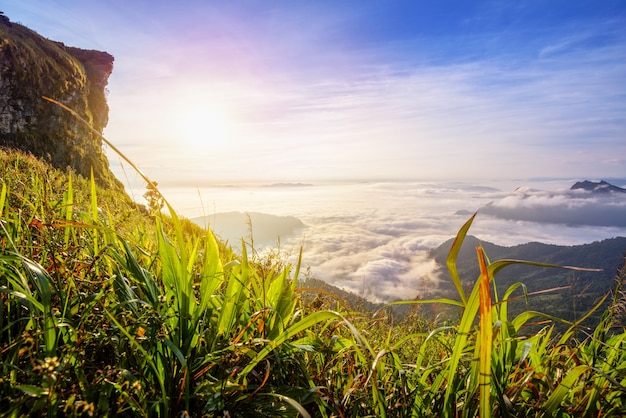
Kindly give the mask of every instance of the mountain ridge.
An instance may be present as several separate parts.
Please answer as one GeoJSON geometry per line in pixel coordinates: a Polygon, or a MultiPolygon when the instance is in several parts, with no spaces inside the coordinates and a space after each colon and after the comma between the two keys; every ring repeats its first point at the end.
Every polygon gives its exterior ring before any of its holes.
{"type": "Polygon", "coordinates": [[[626,193],[626,189],[616,186],[604,180],[597,182],[587,180],[583,180],[585,181],[580,181],[571,186],[570,190],[584,190],[589,191],[593,193],[598,193],[602,194],[609,193],[626,193]]]}

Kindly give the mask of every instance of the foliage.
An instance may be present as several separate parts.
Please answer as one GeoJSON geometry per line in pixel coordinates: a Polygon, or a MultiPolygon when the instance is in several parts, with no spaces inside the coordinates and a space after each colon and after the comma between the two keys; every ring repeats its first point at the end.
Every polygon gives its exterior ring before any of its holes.
{"type": "Polygon", "coordinates": [[[446,259],[457,295],[446,299],[402,301],[412,311],[399,321],[387,306],[373,312],[352,310],[343,300],[322,289],[298,288],[299,264],[286,264],[276,252],[260,257],[243,242],[240,256],[215,239],[210,230],[203,230],[180,218],[164,200],[169,215],[148,216],[127,198],[97,186],[94,180],[55,170],[33,158],[12,152],[2,153],[0,285],[0,414],[8,416],[46,415],[51,416],[313,416],[325,417],[485,416],[618,416],[626,411],[626,337],[622,320],[626,302],[623,289],[624,269],[620,271],[606,305],[598,326],[585,334],[580,320],[567,322],[542,312],[528,311],[512,314],[508,304],[525,290],[520,282],[498,290],[496,278],[516,265],[556,267],[549,264],[502,259],[491,263],[484,248],[477,247],[478,278],[469,291],[455,263],[473,218],[462,227],[446,259]],[[459,320],[426,319],[421,309],[431,304],[444,305],[457,312],[459,320]],[[547,321],[536,333],[523,333],[524,326],[539,319],[547,321]],[[554,321],[568,324],[562,335],[555,332],[554,321]]]}

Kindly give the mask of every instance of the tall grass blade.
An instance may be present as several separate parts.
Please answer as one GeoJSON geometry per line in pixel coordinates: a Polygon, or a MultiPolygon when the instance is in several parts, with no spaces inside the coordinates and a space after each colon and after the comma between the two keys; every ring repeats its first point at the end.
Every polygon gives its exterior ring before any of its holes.
{"type": "Polygon", "coordinates": [[[577,380],[586,372],[590,371],[590,367],[586,365],[579,365],[569,370],[563,379],[548,399],[544,405],[545,410],[548,416],[556,416],[557,411],[561,405],[565,403],[566,397],[574,387],[577,380]]]}
{"type": "Polygon", "coordinates": [[[454,299],[444,298],[438,298],[436,299],[429,299],[407,300],[402,300],[388,303],[381,308],[375,313],[377,313],[389,306],[406,305],[411,305],[434,304],[441,304],[459,307],[463,308],[466,305],[462,302],[454,299]]]}
{"type": "Polygon", "coordinates": [[[54,99],[50,98],[46,96],[42,96],[43,99],[59,106],[70,113],[78,120],[91,130],[95,134],[101,139],[116,153],[130,165],[148,184],[153,185],[159,194],[158,190],[152,181],[126,156],[116,147],[109,141],[97,130],[86,120],[75,111],[68,106],[54,99]]]}
{"type": "Polygon", "coordinates": [[[311,418],[311,416],[305,408],[299,403],[293,399],[289,397],[283,395],[272,393],[264,393],[263,395],[271,396],[276,398],[283,402],[287,403],[292,407],[304,418],[311,418]]]}
{"type": "MultiPolygon", "coordinates": [[[[99,217],[99,213],[97,199],[97,195],[95,179],[93,171],[93,167],[90,174],[90,213],[93,226],[94,225],[98,225],[99,217]]],[[[93,238],[92,243],[94,254],[96,254],[99,252],[98,233],[97,228],[93,228],[93,238]]]]}
{"type": "Polygon", "coordinates": [[[492,304],[490,284],[490,278],[482,247],[476,247],[480,269],[480,278],[479,297],[480,301],[479,346],[479,375],[478,379],[480,402],[480,416],[483,418],[489,418],[491,415],[491,405],[490,401],[491,391],[491,376],[492,354],[493,334],[492,319],[492,304]]]}
{"type": "MultiPolygon", "coordinates": [[[[65,220],[68,224],[72,222],[73,216],[74,196],[72,176],[71,171],[68,176],[68,183],[67,190],[65,194],[65,199],[63,205],[65,212],[65,220]]],[[[70,228],[65,228],[64,235],[64,243],[66,247],[68,246],[71,230],[70,228]]]]}
{"type": "Polygon", "coordinates": [[[457,234],[447,257],[446,264],[452,279],[460,298],[464,305],[467,303],[467,298],[461,281],[458,272],[456,265],[456,261],[463,242],[466,235],[477,214],[475,212],[466,223],[462,227],[457,234]]]}
{"type": "MultiPolygon", "coordinates": [[[[480,280],[475,284],[469,298],[465,299],[465,295],[459,275],[456,268],[456,260],[464,239],[476,215],[476,212],[463,226],[457,235],[451,249],[446,262],[452,278],[465,306],[460,322],[457,328],[457,333],[451,353],[446,368],[445,374],[447,377],[444,398],[444,406],[448,415],[453,415],[456,408],[456,387],[455,382],[458,378],[457,372],[461,358],[466,348],[468,339],[470,334],[477,314],[479,309],[479,290],[480,280]]],[[[439,385],[443,384],[444,380],[442,379],[433,384],[432,390],[436,392],[440,389],[439,385]]]]}
{"type": "Polygon", "coordinates": [[[38,292],[41,305],[41,312],[43,317],[45,352],[46,356],[51,357],[55,356],[57,340],[56,327],[52,305],[52,279],[43,267],[31,260],[25,257],[21,257],[25,269],[31,278],[34,287],[38,292]]]}
{"type": "Polygon", "coordinates": [[[508,259],[501,259],[493,262],[489,264],[488,268],[491,275],[493,277],[501,270],[505,267],[517,264],[533,266],[540,267],[552,268],[565,269],[577,271],[594,272],[601,272],[603,269],[591,268],[587,268],[572,266],[564,266],[547,263],[535,262],[522,260],[508,259]]]}
{"type": "Polygon", "coordinates": [[[247,286],[251,277],[251,270],[249,263],[247,251],[245,242],[242,239],[242,263],[232,266],[226,290],[218,324],[218,335],[224,335],[231,331],[236,318],[239,314],[244,304],[248,297],[248,291],[247,286]]]}
{"type": "Polygon", "coordinates": [[[202,276],[200,286],[200,293],[199,297],[200,301],[199,311],[204,313],[212,301],[215,291],[222,285],[224,278],[224,268],[221,260],[218,245],[212,230],[207,229],[206,233],[204,254],[202,276]]]}
{"type": "Polygon", "coordinates": [[[0,217],[4,216],[5,203],[6,203],[7,188],[6,184],[3,180],[2,183],[2,188],[0,192],[0,217]]]}
{"type": "Polygon", "coordinates": [[[157,366],[152,355],[136,340],[120,322],[118,322],[114,315],[107,310],[104,310],[105,313],[120,331],[137,350],[140,351],[153,373],[154,378],[158,384],[161,396],[161,402],[163,409],[163,416],[169,416],[169,404],[164,379],[160,370],[157,366]]]}
{"type": "Polygon", "coordinates": [[[130,276],[134,278],[134,284],[140,288],[143,294],[153,306],[157,305],[160,292],[159,288],[151,272],[142,267],[137,259],[132,252],[129,243],[121,239],[119,241],[124,250],[124,257],[116,251],[111,251],[112,256],[124,269],[130,273],[130,276]]]}
{"type": "Polygon", "coordinates": [[[339,314],[332,311],[319,311],[311,314],[289,327],[281,334],[273,340],[269,341],[265,347],[257,353],[248,365],[239,373],[238,378],[244,380],[247,376],[254,368],[261,361],[269,354],[283,343],[292,337],[310,328],[316,324],[325,321],[337,319],[341,320],[345,319],[339,314]]]}
{"type": "MultiPolygon", "coordinates": [[[[577,330],[580,325],[581,324],[590,317],[590,316],[604,305],[604,303],[609,296],[609,294],[607,294],[597,301],[597,302],[591,309],[575,322],[573,324],[568,322],[572,326],[563,334],[559,340],[559,344],[566,344],[567,342],[577,330]]],[[[603,325],[601,324],[597,327],[599,328],[603,325]]]]}

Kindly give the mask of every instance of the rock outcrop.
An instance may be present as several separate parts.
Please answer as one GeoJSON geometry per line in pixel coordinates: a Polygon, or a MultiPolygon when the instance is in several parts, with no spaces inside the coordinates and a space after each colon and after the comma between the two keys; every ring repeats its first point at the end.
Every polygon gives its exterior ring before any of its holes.
{"type": "Polygon", "coordinates": [[[106,86],[113,67],[114,56],[104,52],[67,47],[62,43],[49,40],[22,25],[12,22],[0,12],[0,146],[26,151],[62,169],[69,167],[80,175],[89,176],[92,169],[99,184],[121,186],[109,169],[109,163],[103,151],[101,138],[60,107],[41,98],[48,96],[70,107],[91,124],[97,131],[102,132],[108,121],[108,107],[106,99],[106,86]]]}

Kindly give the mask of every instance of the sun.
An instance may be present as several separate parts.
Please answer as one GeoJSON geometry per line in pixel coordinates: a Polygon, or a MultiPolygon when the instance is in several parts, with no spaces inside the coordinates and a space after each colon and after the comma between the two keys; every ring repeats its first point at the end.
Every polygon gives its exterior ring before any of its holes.
{"type": "Polygon", "coordinates": [[[227,114],[216,107],[204,106],[200,107],[196,106],[187,110],[178,118],[179,128],[179,133],[183,141],[197,149],[202,150],[222,147],[229,142],[229,119],[227,114]]]}

